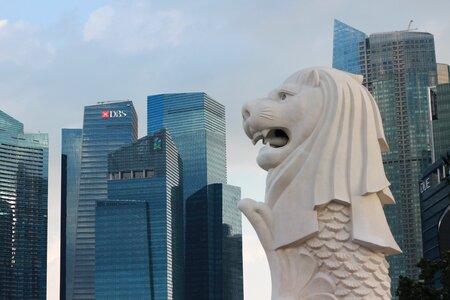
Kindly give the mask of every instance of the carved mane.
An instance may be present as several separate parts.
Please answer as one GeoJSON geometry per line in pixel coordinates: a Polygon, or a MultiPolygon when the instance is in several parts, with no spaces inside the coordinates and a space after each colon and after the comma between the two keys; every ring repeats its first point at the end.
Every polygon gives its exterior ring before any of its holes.
{"type": "MultiPolygon", "coordinates": [[[[273,211],[273,231],[278,231],[278,227],[286,227],[283,215],[277,212],[292,211],[298,213],[298,220],[294,221],[292,232],[274,236],[279,238],[274,241],[275,248],[306,239],[318,231],[315,224],[308,224],[312,217],[317,218],[316,209],[332,201],[350,205],[355,201],[365,201],[368,195],[375,194],[380,204],[393,204],[394,200],[389,188],[382,161],[381,152],[388,151],[379,111],[374,99],[361,83],[361,77],[331,68],[320,67],[302,70],[289,77],[285,83],[289,84],[306,85],[311,76],[316,77],[316,84],[323,96],[324,101],[319,119],[311,135],[279,165],[268,172],[266,188],[266,202],[273,211]]],[[[399,249],[393,240],[379,243],[381,248],[399,249]]]]}

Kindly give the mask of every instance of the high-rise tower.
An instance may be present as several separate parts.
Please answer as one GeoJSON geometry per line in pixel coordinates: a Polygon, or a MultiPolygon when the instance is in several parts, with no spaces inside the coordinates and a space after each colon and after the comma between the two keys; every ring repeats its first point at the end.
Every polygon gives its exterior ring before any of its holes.
{"type": "Polygon", "coordinates": [[[241,214],[237,208],[237,202],[240,197],[240,188],[226,185],[226,158],[225,113],[225,107],[204,93],[181,93],[149,96],[147,113],[148,119],[148,135],[166,127],[179,152],[183,165],[183,193],[185,213],[185,240],[186,274],[185,299],[222,299],[239,300],[243,299],[242,266],[241,214]]]}
{"type": "Polygon", "coordinates": [[[405,275],[415,277],[419,274],[416,264],[421,257],[422,247],[418,180],[422,170],[427,166],[431,158],[428,94],[427,87],[436,84],[436,62],[433,36],[429,33],[409,31],[398,31],[372,34],[368,36],[345,24],[336,20],[334,26],[333,53],[333,67],[343,70],[363,75],[365,84],[374,97],[379,107],[390,152],[383,154],[384,167],[397,204],[384,208],[392,231],[404,254],[388,257],[392,281],[392,288],[394,292],[398,285],[398,275],[405,275]]]}
{"type": "Polygon", "coordinates": [[[184,194],[185,199],[208,184],[215,183],[226,183],[226,158],[225,125],[225,107],[204,93],[181,93],[179,94],[162,94],[148,97],[147,116],[148,120],[147,133],[151,134],[163,128],[167,128],[175,143],[183,162],[184,194]]]}
{"type": "Polygon", "coordinates": [[[108,201],[97,201],[96,238],[96,299],[145,299],[162,300],[183,299],[184,273],[183,224],[183,206],[181,180],[181,162],[175,146],[166,129],[145,137],[108,154],[108,201]]]}
{"type": "Polygon", "coordinates": [[[0,110],[0,299],[46,299],[47,240],[47,212],[48,190],[48,134],[23,134],[23,124],[0,110]]]}
{"type": "Polygon", "coordinates": [[[82,134],[82,142],[79,189],[79,198],[76,219],[74,277],[72,299],[95,299],[95,210],[97,201],[107,200],[107,163],[108,153],[134,141],[137,139],[137,117],[132,101],[115,101],[113,102],[100,102],[96,105],[85,107],[82,134]]]}
{"type": "Polygon", "coordinates": [[[68,300],[72,299],[71,293],[73,286],[74,265],[75,255],[75,238],[77,217],[76,216],[78,206],[79,192],[80,170],[82,135],[82,129],[62,129],[62,145],[61,168],[61,219],[60,262],[60,300],[68,300]]]}
{"type": "Polygon", "coordinates": [[[432,114],[431,114],[433,134],[433,142],[435,158],[437,160],[442,157],[446,157],[447,153],[450,149],[450,83],[445,83],[443,84],[438,84],[434,87],[430,87],[430,102],[432,106],[432,114]]]}

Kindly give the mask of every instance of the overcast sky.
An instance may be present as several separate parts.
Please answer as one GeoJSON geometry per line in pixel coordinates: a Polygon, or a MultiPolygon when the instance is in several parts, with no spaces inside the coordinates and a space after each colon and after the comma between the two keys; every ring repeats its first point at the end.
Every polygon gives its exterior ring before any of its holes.
{"type": "MultiPolygon", "coordinates": [[[[24,123],[26,132],[48,132],[50,137],[48,276],[48,300],[58,299],[59,280],[60,140],[61,128],[81,128],[83,107],[101,101],[125,99],[133,100],[139,116],[139,137],[146,134],[146,96],[159,93],[204,91],[226,106],[227,118],[228,179],[231,184],[242,186],[242,196],[263,201],[265,173],[258,168],[255,161],[256,151],[241,129],[240,108],[245,101],[265,95],[296,70],[315,65],[331,66],[332,54],[333,20],[338,19],[366,33],[400,30],[405,30],[410,20],[414,20],[412,27],[434,34],[438,62],[450,63],[450,0],[368,1],[331,0],[313,1],[265,1],[261,0],[233,1],[152,1],[68,0],[62,1],[0,0],[0,109],[24,123]]],[[[270,276],[265,257],[254,232],[248,222],[243,220],[245,296],[248,300],[270,300],[270,276]]]]}

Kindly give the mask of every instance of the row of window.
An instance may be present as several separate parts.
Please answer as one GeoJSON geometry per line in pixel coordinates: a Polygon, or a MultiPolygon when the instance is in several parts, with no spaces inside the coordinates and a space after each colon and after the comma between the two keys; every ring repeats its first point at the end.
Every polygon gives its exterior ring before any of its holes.
{"type": "Polygon", "coordinates": [[[154,177],[156,172],[152,169],[148,169],[146,170],[133,170],[125,171],[113,172],[109,173],[109,179],[111,180],[132,179],[145,178],[154,177]]]}

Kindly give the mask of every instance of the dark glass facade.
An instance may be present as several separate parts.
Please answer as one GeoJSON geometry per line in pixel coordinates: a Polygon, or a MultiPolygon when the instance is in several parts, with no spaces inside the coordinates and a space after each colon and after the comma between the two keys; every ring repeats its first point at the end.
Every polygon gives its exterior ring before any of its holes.
{"type": "Polygon", "coordinates": [[[447,150],[450,149],[450,83],[445,84],[439,84],[432,89],[431,93],[434,93],[432,97],[432,105],[433,111],[432,116],[433,122],[434,146],[435,156],[437,159],[447,154],[447,150]]]}
{"type": "Polygon", "coordinates": [[[71,299],[71,291],[73,287],[74,264],[75,254],[76,213],[77,212],[80,174],[81,149],[82,139],[82,129],[62,129],[62,145],[61,168],[61,235],[60,244],[61,248],[60,253],[60,300],[71,299]]]}
{"type": "MultiPolygon", "coordinates": [[[[393,291],[397,288],[399,275],[406,275],[412,277],[417,277],[418,271],[416,264],[422,256],[422,246],[419,191],[417,185],[420,174],[431,161],[429,110],[427,92],[428,86],[436,85],[436,64],[434,42],[433,36],[429,33],[406,31],[373,34],[366,37],[365,50],[366,59],[360,59],[361,64],[365,64],[366,74],[360,73],[365,76],[366,85],[373,95],[379,107],[387,140],[391,150],[383,155],[383,160],[386,173],[391,185],[391,189],[398,205],[385,206],[386,215],[392,231],[404,254],[388,257],[393,291]]],[[[339,32],[339,40],[334,40],[334,47],[347,45],[352,43],[344,40],[354,41],[354,36],[350,33],[355,29],[340,22],[339,27],[334,29],[339,32]],[[341,29],[346,26],[348,30],[341,29]]],[[[354,70],[344,68],[345,64],[335,64],[338,60],[333,59],[333,67],[340,68],[347,72],[354,70]]],[[[354,47],[347,51],[353,54],[354,47]]]]}
{"type": "Polygon", "coordinates": [[[449,159],[450,161],[450,152],[431,165],[424,171],[420,180],[421,206],[422,227],[423,249],[423,257],[433,260],[437,260],[441,258],[442,251],[448,250],[448,246],[444,245],[440,245],[440,233],[444,236],[449,236],[450,230],[449,224],[444,224],[443,220],[450,207],[450,185],[448,179],[450,168],[449,159]]]}
{"type": "Polygon", "coordinates": [[[111,153],[108,158],[108,203],[97,204],[97,211],[101,210],[103,215],[102,219],[97,219],[96,224],[97,228],[102,228],[101,235],[97,232],[96,240],[102,242],[96,244],[96,255],[103,258],[99,262],[96,258],[96,299],[183,299],[184,285],[183,209],[181,170],[181,162],[175,146],[166,130],[162,130],[151,136],[144,137],[132,144],[123,147],[111,153]],[[141,240],[138,244],[130,240],[141,240]],[[123,243],[129,238],[129,243],[123,243]],[[131,203],[127,208],[127,202],[131,203]]]}
{"type": "Polygon", "coordinates": [[[47,213],[48,191],[48,134],[23,134],[23,124],[0,110],[0,299],[46,299],[47,240],[47,213]]]}
{"type": "Polygon", "coordinates": [[[236,210],[237,203],[240,199],[240,188],[233,186],[221,184],[212,184],[205,187],[193,194],[187,199],[186,210],[186,255],[186,299],[233,300],[243,299],[242,248],[241,221],[240,212],[236,210]],[[189,249],[196,249],[196,251],[189,251],[189,249]]]}
{"type": "Polygon", "coordinates": [[[185,299],[243,299],[242,286],[242,261],[241,216],[236,204],[239,197],[240,189],[226,185],[225,109],[222,105],[204,93],[179,93],[148,96],[147,101],[148,133],[151,134],[163,128],[167,128],[179,152],[183,165],[183,194],[185,214],[185,236],[186,277],[185,299]]]}
{"type": "Polygon", "coordinates": [[[156,299],[151,296],[150,263],[148,223],[149,220],[147,202],[143,201],[98,201],[96,207],[96,239],[95,258],[96,262],[95,269],[95,299],[156,299]]]}
{"type": "Polygon", "coordinates": [[[76,215],[75,252],[74,277],[72,299],[95,299],[95,213],[97,201],[107,200],[107,161],[108,153],[134,141],[137,139],[137,117],[132,101],[116,101],[114,102],[101,102],[95,105],[85,107],[82,134],[82,142],[78,206],[76,215]]]}

